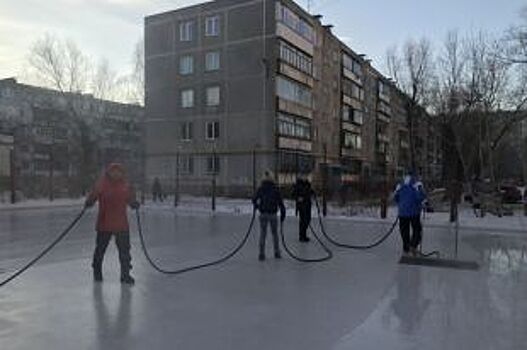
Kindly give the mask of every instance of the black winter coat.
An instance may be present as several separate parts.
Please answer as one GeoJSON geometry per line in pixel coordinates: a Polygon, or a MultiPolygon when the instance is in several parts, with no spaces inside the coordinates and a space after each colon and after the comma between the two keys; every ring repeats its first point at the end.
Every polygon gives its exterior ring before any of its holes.
{"type": "Polygon", "coordinates": [[[256,194],[253,199],[253,203],[256,209],[260,210],[260,213],[267,214],[276,214],[280,209],[280,214],[282,218],[285,218],[286,212],[282,197],[278,188],[274,182],[266,180],[262,182],[261,186],[258,189],[256,194]]]}
{"type": "Polygon", "coordinates": [[[313,195],[314,197],[314,192],[309,181],[298,179],[294,186],[292,195],[296,202],[298,208],[302,207],[303,208],[311,208],[312,200],[313,195]]]}

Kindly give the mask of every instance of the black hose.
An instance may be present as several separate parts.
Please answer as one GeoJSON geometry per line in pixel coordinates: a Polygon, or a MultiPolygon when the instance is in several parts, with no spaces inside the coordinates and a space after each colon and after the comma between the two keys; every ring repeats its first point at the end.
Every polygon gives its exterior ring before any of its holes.
{"type": "Polygon", "coordinates": [[[233,257],[245,246],[252,231],[254,224],[256,215],[256,211],[253,211],[252,217],[247,231],[245,235],[241,241],[233,250],[223,257],[219,259],[209,262],[176,270],[167,270],[161,267],[155,262],[153,260],[147,250],[143,234],[139,210],[136,208],[136,213],[137,223],[141,246],[144,254],[147,260],[154,269],[159,272],[163,274],[176,275],[209,267],[223,263],[227,261],[233,257]]]}
{"type": "Polygon", "coordinates": [[[370,244],[364,245],[355,245],[347,244],[339,242],[330,236],[326,231],[325,226],[323,222],[320,208],[317,197],[315,195],[314,197],[317,210],[319,224],[322,232],[325,238],[334,245],[338,247],[359,250],[366,250],[374,248],[378,246],[384,242],[394,231],[398,222],[398,217],[394,222],[388,231],[378,240],[370,244]]]}
{"type": "Polygon", "coordinates": [[[290,249],[287,244],[285,239],[285,235],[283,231],[283,222],[280,225],[280,233],[283,247],[287,254],[293,259],[300,262],[307,263],[315,263],[327,261],[333,258],[333,253],[324,243],[316,233],[310,224],[309,226],[315,238],[327,254],[325,257],[319,258],[302,258],[294,254],[290,249]]]}
{"type": "Polygon", "coordinates": [[[55,246],[67,236],[82,217],[87,209],[83,208],[81,212],[77,216],[59,236],[47,247],[38,255],[23,267],[14,273],[9,277],[0,283],[0,287],[3,287],[26,271],[52,250],[55,246]]]}
{"type": "MultiPolygon", "coordinates": [[[[338,247],[359,250],[366,250],[374,248],[378,246],[384,242],[394,232],[396,227],[399,220],[398,218],[396,219],[388,231],[378,240],[370,244],[366,245],[354,245],[346,244],[339,242],[334,239],[326,232],[324,223],[323,222],[321,212],[319,205],[318,200],[316,196],[314,196],[315,202],[317,209],[318,218],[320,227],[323,234],[329,242],[333,244],[338,247]]],[[[431,252],[416,252],[418,257],[427,257],[436,256],[438,259],[440,256],[440,251],[433,251],[431,252]]]]}

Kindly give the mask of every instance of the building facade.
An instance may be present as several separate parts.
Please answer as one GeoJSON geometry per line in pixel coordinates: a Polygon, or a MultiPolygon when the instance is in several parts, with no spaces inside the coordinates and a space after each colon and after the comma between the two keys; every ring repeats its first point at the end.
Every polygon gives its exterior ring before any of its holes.
{"type": "MultiPolygon", "coordinates": [[[[266,168],[273,169],[280,184],[291,184],[300,173],[308,175],[318,182],[325,178],[332,187],[365,180],[385,181],[408,168],[410,147],[405,96],[367,60],[340,41],[332,32],[331,27],[323,24],[321,16],[312,16],[291,0],[217,0],[145,18],[146,114],[146,172],[148,181],[159,178],[171,184],[176,176],[179,181],[207,186],[212,175],[226,191],[250,186],[252,178],[266,168]],[[251,163],[251,153],[258,161],[251,163]]],[[[440,147],[428,135],[435,132],[432,118],[423,112],[424,123],[420,121],[418,135],[424,140],[418,143],[423,149],[418,162],[421,174],[431,174],[428,164],[438,164],[437,154],[440,147]]]]}
{"type": "MultiPolygon", "coordinates": [[[[89,95],[63,93],[48,89],[21,84],[14,79],[0,80],[0,134],[12,140],[11,165],[1,164],[0,168],[9,172],[9,177],[14,177],[16,190],[21,198],[58,197],[68,197],[81,195],[88,190],[106,165],[112,162],[123,162],[127,167],[133,182],[140,184],[143,177],[143,139],[142,130],[143,108],[139,106],[129,105],[96,99],[89,95]]],[[[0,190],[5,192],[7,181],[2,181],[4,185],[0,190]]],[[[2,156],[2,163],[7,162],[7,158],[2,156]]]]}

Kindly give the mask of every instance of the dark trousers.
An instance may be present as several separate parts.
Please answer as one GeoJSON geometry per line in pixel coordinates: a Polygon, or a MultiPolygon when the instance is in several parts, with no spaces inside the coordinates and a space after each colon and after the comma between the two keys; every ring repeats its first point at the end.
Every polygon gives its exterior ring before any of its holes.
{"type": "Polygon", "coordinates": [[[121,275],[128,275],[132,267],[131,263],[130,246],[130,236],[128,232],[113,233],[101,232],[97,232],[96,245],[93,257],[92,267],[97,271],[101,271],[105,252],[112,237],[115,237],[115,240],[118,250],[121,269],[121,275]]]}
{"type": "Polygon", "coordinates": [[[304,206],[300,205],[298,208],[299,216],[299,238],[300,240],[308,238],[307,237],[307,231],[309,227],[311,220],[311,207],[309,206],[304,206]]]}
{"type": "Polygon", "coordinates": [[[403,242],[403,249],[405,253],[409,252],[410,248],[416,249],[420,245],[422,237],[422,227],[421,223],[420,216],[414,217],[400,217],[399,219],[400,231],[403,242]],[[412,229],[412,233],[410,236],[410,226],[412,229]]]}

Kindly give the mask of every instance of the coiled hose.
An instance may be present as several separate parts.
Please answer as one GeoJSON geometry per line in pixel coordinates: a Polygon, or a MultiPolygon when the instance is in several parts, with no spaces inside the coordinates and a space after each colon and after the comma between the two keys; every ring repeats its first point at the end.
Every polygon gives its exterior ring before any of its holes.
{"type": "Polygon", "coordinates": [[[395,231],[396,226],[398,222],[398,217],[394,222],[388,231],[379,239],[370,244],[364,245],[354,245],[342,243],[338,241],[329,235],[326,230],[323,221],[319,204],[317,196],[314,196],[317,212],[318,219],[321,231],[326,239],[334,245],[338,247],[351,249],[358,250],[366,250],[374,248],[378,246],[388,239],[391,234],[395,231]]]}
{"type": "Polygon", "coordinates": [[[307,263],[315,263],[327,261],[333,258],[333,252],[327,247],[314,230],[310,224],[309,226],[311,231],[313,235],[317,241],[326,253],[326,256],[319,258],[302,258],[293,253],[291,249],[288,246],[285,239],[285,235],[283,231],[283,225],[281,222],[280,227],[280,234],[283,247],[287,254],[293,259],[300,262],[307,263]]]}
{"type": "MultiPolygon", "coordinates": [[[[382,236],[378,240],[366,245],[354,245],[342,243],[338,241],[329,235],[326,230],[323,221],[319,204],[317,196],[314,196],[316,206],[317,210],[318,219],[321,231],[326,239],[334,245],[338,247],[357,250],[368,250],[376,247],[380,245],[386,241],[393,233],[399,221],[397,217],[387,232],[382,236]]],[[[433,256],[440,257],[440,251],[424,252],[420,251],[415,253],[420,257],[429,257],[433,256]]]]}
{"type": "Polygon", "coordinates": [[[73,228],[83,216],[85,214],[86,208],[83,208],[82,210],[67,227],[62,233],[58,235],[56,239],[39,254],[35,258],[30,261],[24,266],[15,272],[9,277],[1,282],[0,283],[0,288],[6,285],[19,276],[35,264],[42,258],[46,255],[61,241],[70,233],[73,228]]]}
{"type": "Polygon", "coordinates": [[[168,270],[161,267],[152,259],[150,255],[146,246],[142,228],[141,220],[139,211],[140,210],[136,209],[136,213],[137,223],[141,246],[144,254],[147,260],[152,267],[157,271],[163,274],[172,275],[177,275],[185,273],[210,267],[221,264],[229,260],[233,257],[244,247],[248,240],[252,231],[254,224],[256,216],[256,212],[254,209],[252,216],[248,229],[243,238],[237,246],[222,258],[209,262],[197,265],[187,267],[175,270],[168,270]]]}

